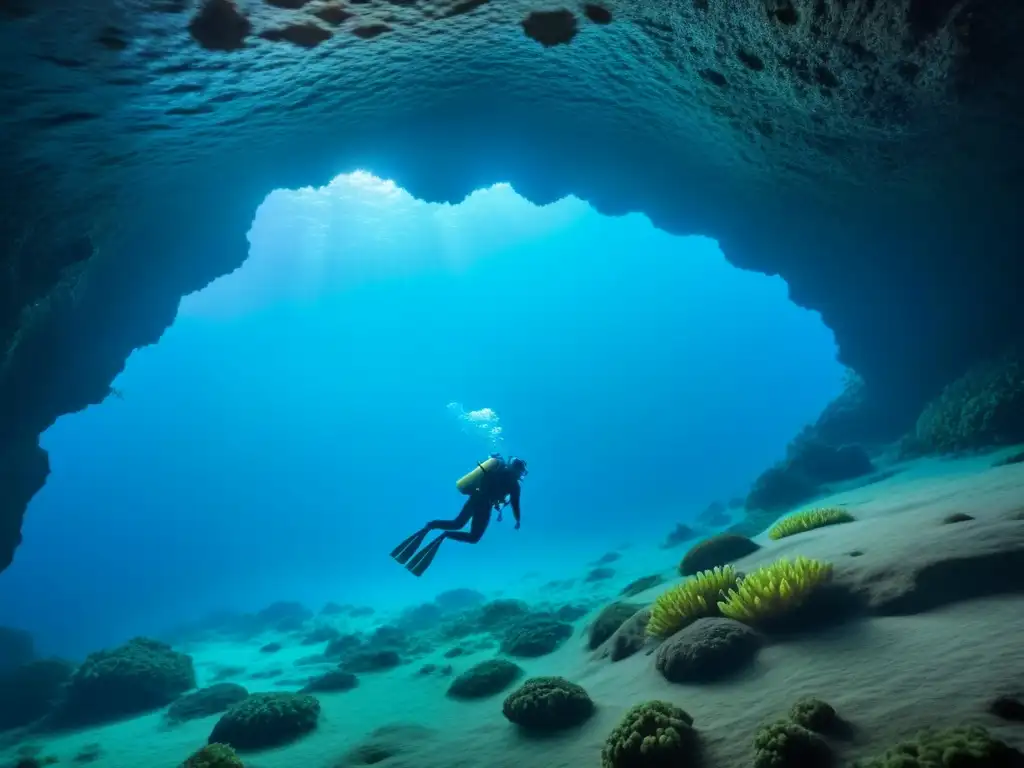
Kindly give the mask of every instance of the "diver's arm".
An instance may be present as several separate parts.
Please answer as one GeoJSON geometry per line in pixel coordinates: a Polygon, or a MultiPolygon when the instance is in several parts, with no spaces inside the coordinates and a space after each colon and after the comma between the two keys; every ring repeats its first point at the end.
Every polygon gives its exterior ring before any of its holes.
{"type": "Polygon", "coordinates": [[[518,530],[520,526],[520,497],[521,487],[517,481],[512,487],[510,494],[510,503],[515,521],[515,526],[518,530]]]}

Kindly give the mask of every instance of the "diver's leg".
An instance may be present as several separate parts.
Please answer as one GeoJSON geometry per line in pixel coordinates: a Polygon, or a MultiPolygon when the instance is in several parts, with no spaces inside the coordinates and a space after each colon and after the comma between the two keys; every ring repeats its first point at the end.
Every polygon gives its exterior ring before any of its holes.
{"type": "MultiPolygon", "coordinates": [[[[400,563],[407,564],[422,544],[426,536],[431,530],[452,531],[457,531],[474,519],[477,511],[484,503],[481,497],[471,496],[464,505],[458,516],[451,520],[436,520],[428,522],[421,530],[411,535],[393,550],[391,556],[400,563]]],[[[440,543],[439,539],[431,543],[436,545],[429,556],[428,565],[440,543]]],[[[425,549],[420,555],[427,555],[425,549]]],[[[412,562],[408,565],[411,569],[412,562]]]]}
{"type": "Polygon", "coordinates": [[[445,533],[446,538],[453,540],[471,544],[476,543],[482,538],[489,524],[491,508],[488,506],[477,511],[473,514],[471,526],[469,532],[456,531],[445,533]]]}
{"type": "MultiPolygon", "coordinates": [[[[472,521],[470,530],[466,532],[449,530],[442,533],[413,557],[406,567],[414,576],[421,576],[432,563],[442,543],[447,539],[468,543],[476,543],[483,535],[489,524],[491,508],[489,504],[483,504],[474,505],[472,512],[472,521]]],[[[464,506],[463,514],[467,511],[464,506]]]]}
{"type": "Polygon", "coordinates": [[[425,530],[458,531],[473,519],[474,519],[478,509],[485,504],[481,497],[471,496],[464,505],[458,516],[451,520],[436,520],[428,522],[425,527],[425,530]]]}

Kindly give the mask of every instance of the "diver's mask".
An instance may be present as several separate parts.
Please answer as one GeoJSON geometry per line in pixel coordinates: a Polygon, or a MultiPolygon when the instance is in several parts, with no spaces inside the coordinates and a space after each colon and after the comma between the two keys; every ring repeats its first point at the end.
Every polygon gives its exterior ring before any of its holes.
{"type": "Polygon", "coordinates": [[[509,462],[510,466],[515,470],[520,480],[528,475],[527,463],[523,459],[516,457],[512,457],[509,462]]]}

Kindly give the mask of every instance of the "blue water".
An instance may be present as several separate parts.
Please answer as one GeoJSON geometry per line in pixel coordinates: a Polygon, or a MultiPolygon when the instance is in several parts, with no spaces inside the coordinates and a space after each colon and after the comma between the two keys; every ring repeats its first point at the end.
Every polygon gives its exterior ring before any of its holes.
{"type": "Polygon", "coordinates": [[[669,237],[639,215],[605,219],[575,198],[537,209],[505,185],[482,191],[457,206],[424,204],[392,186],[363,175],[338,179],[327,189],[274,193],[258,211],[250,234],[251,256],[243,268],[182,301],[179,317],[157,345],[136,352],[113,386],[124,396],[60,420],[42,439],[51,456],[52,476],[31,505],[14,566],[0,578],[0,611],[6,623],[31,629],[41,650],[75,655],[220,608],[255,609],[282,597],[318,605],[327,599],[384,606],[413,602],[455,585],[514,591],[526,573],[578,574],[586,561],[623,542],[658,542],[676,521],[690,519],[711,501],[744,494],[752,479],[783,453],[786,442],[839,391],[842,377],[833,338],[816,314],[791,305],[782,279],[735,270],[710,239],[669,237]],[[417,581],[387,557],[388,550],[428,518],[455,516],[462,502],[453,481],[494,448],[528,459],[521,531],[496,521],[478,546],[447,543],[427,576],[417,581]],[[487,408],[497,420],[473,422],[468,413],[487,408]]]}

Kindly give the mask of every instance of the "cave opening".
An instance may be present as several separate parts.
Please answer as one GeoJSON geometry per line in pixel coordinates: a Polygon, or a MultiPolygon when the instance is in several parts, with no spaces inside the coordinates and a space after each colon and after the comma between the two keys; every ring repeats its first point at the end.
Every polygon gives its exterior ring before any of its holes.
{"type": "Polygon", "coordinates": [[[427,203],[366,172],[354,172],[321,187],[275,191],[260,205],[249,232],[250,256],[241,268],[182,299],[176,320],[157,344],[134,352],[103,403],[59,420],[43,437],[53,472],[26,516],[23,543],[0,593],[4,614],[33,630],[42,645],[79,644],[62,652],[79,652],[221,608],[252,610],[279,598],[321,603],[351,589],[368,602],[409,601],[455,586],[501,587],[508,577],[559,564],[568,570],[615,543],[656,537],[717,499],[739,496],[841,389],[844,369],[837,361],[835,341],[818,314],[792,304],[783,279],[736,269],[710,238],[669,236],[640,214],[608,218],[575,197],[537,207],[504,183],[476,191],[458,204],[427,203]],[[458,475],[491,450],[523,455],[530,463],[522,532],[496,522],[479,546],[451,548],[432,568],[430,580],[414,580],[386,557],[389,549],[425,519],[453,517],[463,501],[451,486],[458,475]]]}

